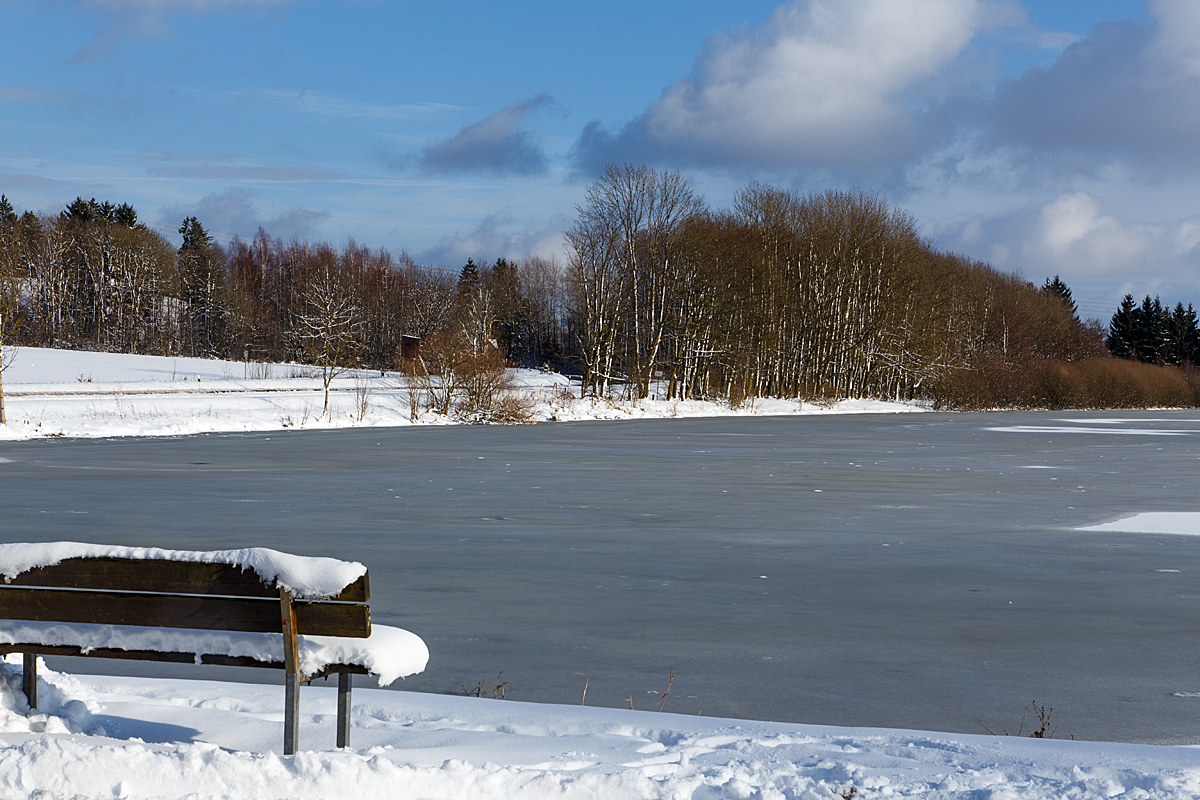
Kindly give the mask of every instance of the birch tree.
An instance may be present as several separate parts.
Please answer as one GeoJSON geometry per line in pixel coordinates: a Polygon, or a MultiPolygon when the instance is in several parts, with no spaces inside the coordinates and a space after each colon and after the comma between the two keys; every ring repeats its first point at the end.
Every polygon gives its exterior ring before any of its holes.
{"type": "Polygon", "coordinates": [[[571,274],[577,301],[579,339],[585,350],[582,360],[593,390],[607,385],[618,363],[630,397],[647,397],[672,320],[669,315],[675,260],[684,223],[704,212],[705,204],[679,172],[661,172],[627,164],[607,166],[601,178],[589,186],[575,227],[565,235],[572,252],[571,274]]]}
{"type": "Polygon", "coordinates": [[[6,344],[10,337],[10,329],[15,327],[19,293],[20,241],[18,231],[18,217],[6,196],[0,194],[0,425],[7,425],[3,384],[3,375],[15,356],[15,350],[6,344]]]}

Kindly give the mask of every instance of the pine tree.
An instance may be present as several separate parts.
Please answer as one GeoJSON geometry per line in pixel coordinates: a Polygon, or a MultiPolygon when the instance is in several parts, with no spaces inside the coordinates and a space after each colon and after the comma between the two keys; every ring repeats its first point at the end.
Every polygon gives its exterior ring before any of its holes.
{"type": "Polygon", "coordinates": [[[1135,354],[1138,360],[1147,363],[1161,363],[1168,337],[1167,324],[1170,315],[1162,306],[1160,299],[1156,296],[1153,300],[1147,294],[1140,307],[1134,310],[1134,322],[1131,342],[1135,354]]]}
{"type": "Polygon", "coordinates": [[[1196,313],[1190,303],[1186,309],[1178,302],[1175,308],[1170,314],[1168,325],[1168,342],[1164,359],[1167,363],[1188,367],[1200,364],[1200,330],[1198,330],[1196,313]]]}
{"type": "Polygon", "coordinates": [[[15,273],[16,265],[19,259],[17,248],[19,241],[19,235],[18,216],[5,195],[0,194],[0,280],[15,273]]]}
{"type": "Polygon", "coordinates": [[[1072,297],[1072,292],[1065,282],[1056,274],[1053,279],[1047,278],[1045,283],[1040,291],[1044,296],[1051,297],[1057,297],[1064,303],[1069,310],[1072,316],[1078,319],[1077,307],[1072,297]]]}
{"type": "Polygon", "coordinates": [[[1117,311],[1113,316],[1109,325],[1109,332],[1104,343],[1113,357],[1124,358],[1130,358],[1136,355],[1134,344],[1134,330],[1137,323],[1136,316],[1137,309],[1131,295],[1127,294],[1122,301],[1117,311]]]}
{"type": "Polygon", "coordinates": [[[468,258],[467,262],[462,269],[458,281],[458,291],[460,298],[465,294],[471,294],[475,292],[479,285],[480,281],[480,273],[478,267],[474,262],[472,258],[468,258]]]}
{"type": "Polygon", "coordinates": [[[527,338],[527,315],[525,311],[517,266],[500,257],[491,270],[491,280],[496,311],[496,338],[502,352],[514,363],[524,363],[528,357],[527,338]]]}
{"type": "Polygon", "coordinates": [[[4,344],[15,324],[19,293],[17,274],[19,260],[17,216],[6,196],[0,194],[0,425],[6,425],[6,417],[2,378],[3,372],[11,362],[12,351],[5,352],[4,344]]]}
{"type": "Polygon", "coordinates": [[[115,208],[113,212],[113,221],[131,229],[137,227],[137,214],[134,208],[126,202],[115,208]]]}
{"type": "Polygon", "coordinates": [[[85,201],[80,196],[67,206],[60,216],[85,225],[105,218],[102,204],[98,203],[95,198],[85,201]]]}
{"type": "Polygon", "coordinates": [[[224,288],[224,274],[219,252],[199,221],[194,217],[187,217],[179,230],[184,240],[177,254],[181,284],[181,292],[189,323],[190,352],[194,355],[216,355],[223,338],[224,326],[224,312],[221,295],[224,288]]]}

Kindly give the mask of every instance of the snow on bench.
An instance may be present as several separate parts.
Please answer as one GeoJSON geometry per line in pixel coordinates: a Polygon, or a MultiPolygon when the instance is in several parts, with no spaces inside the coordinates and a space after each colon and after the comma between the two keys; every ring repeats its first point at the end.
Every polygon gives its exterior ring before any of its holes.
{"type": "Polygon", "coordinates": [[[0,544],[0,653],[24,652],[24,687],[31,706],[36,706],[36,653],[274,668],[286,670],[284,753],[294,754],[297,739],[299,684],[335,673],[339,675],[338,747],[348,746],[351,674],[373,674],[382,686],[425,669],[429,653],[421,638],[405,630],[370,623],[368,574],[363,564],[327,558],[300,557],[263,548],[217,551],[184,551],[59,542],[0,544]]]}

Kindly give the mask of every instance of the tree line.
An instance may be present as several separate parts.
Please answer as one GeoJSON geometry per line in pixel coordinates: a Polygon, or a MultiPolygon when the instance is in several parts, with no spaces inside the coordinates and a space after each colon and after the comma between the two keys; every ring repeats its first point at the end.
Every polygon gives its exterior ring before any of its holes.
{"type": "MultiPolygon", "coordinates": [[[[138,222],[135,208],[79,198],[57,215],[16,214],[7,198],[0,195],[0,294],[5,300],[5,341],[26,345],[136,353],[315,363],[333,359],[344,365],[394,369],[402,335],[424,338],[455,325],[463,295],[453,272],[417,264],[408,254],[369,249],[351,241],[339,249],[328,244],[274,239],[261,229],[250,242],[235,237],[225,248],[214,241],[197,218],[186,218],[179,229],[183,244],[176,249],[161,234],[138,222]]],[[[493,308],[499,345],[519,363],[532,365],[560,360],[560,270],[548,260],[533,257],[512,264],[503,259],[481,270],[472,264],[493,308]]]]}
{"type": "MultiPolygon", "coordinates": [[[[1177,335],[1191,309],[1167,312],[1154,300],[1135,308],[1128,297],[1107,332],[1097,320],[1080,320],[1069,289],[1057,276],[1040,286],[981,262],[939,250],[919,235],[913,218],[872,193],[834,191],[802,194],[754,182],[740,189],[729,208],[711,208],[681,174],[632,165],[612,165],[588,188],[566,239],[566,263],[533,257],[467,264],[457,273],[416,263],[406,252],[275,239],[265,231],[221,247],[192,216],[182,222],[180,248],[139,222],[133,207],[78,198],[57,215],[19,214],[0,196],[0,309],[4,341],[43,346],[309,363],[323,367],[404,368],[402,337],[420,338],[429,372],[470,359],[560,370],[579,375],[583,395],[722,399],[736,405],[761,397],[926,399],[948,407],[1145,404],[1163,394],[1127,388],[1161,383],[1153,366],[1136,364],[1121,394],[1104,390],[1114,355],[1160,364],[1196,364],[1196,352],[1177,335]]],[[[1174,405],[1185,393],[1169,380],[1174,405]]],[[[1183,369],[1182,386],[1196,384],[1183,369]]]]}
{"type": "Polygon", "coordinates": [[[1073,362],[1103,353],[1100,325],[1079,320],[1071,301],[1049,282],[1042,288],[973,260],[939,251],[919,236],[912,215],[892,208],[879,196],[858,192],[797,193],[753,182],[736,193],[731,209],[709,209],[679,174],[614,164],[589,189],[574,226],[566,233],[571,255],[567,271],[568,324],[585,389],[602,395],[617,384],[630,397],[643,397],[662,386],[670,397],[724,397],[735,403],[754,397],[876,397],[900,399],[952,397],[965,378],[1009,366],[1050,359],[1073,362]]]}
{"type": "Polygon", "coordinates": [[[1195,311],[1191,303],[1186,308],[1178,302],[1173,310],[1165,307],[1157,296],[1152,300],[1147,294],[1139,306],[1127,293],[1110,322],[1105,344],[1113,356],[1146,363],[1190,368],[1200,365],[1200,332],[1195,311]]]}

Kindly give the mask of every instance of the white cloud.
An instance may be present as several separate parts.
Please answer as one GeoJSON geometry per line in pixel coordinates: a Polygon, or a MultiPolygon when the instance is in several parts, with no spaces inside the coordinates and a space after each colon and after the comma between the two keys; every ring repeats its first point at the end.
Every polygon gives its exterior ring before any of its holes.
{"type": "Polygon", "coordinates": [[[1158,22],[1157,35],[1159,47],[1170,63],[1177,64],[1182,73],[1192,78],[1200,78],[1200,5],[1193,0],[1150,0],[1147,5],[1148,11],[1158,22]]]}
{"type": "Polygon", "coordinates": [[[1142,261],[1149,251],[1160,249],[1159,243],[1166,232],[1165,227],[1123,222],[1104,212],[1100,198],[1081,192],[1059,196],[1039,211],[1036,233],[1027,246],[1027,252],[1042,254],[1049,259],[1070,266],[1075,271],[1089,271],[1094,275],[1127,270],[1130,264],[1142,261]]]}
{"type": "Polygon", "coordinates": [[[563,216],[555,217],[542,226],[528,225],[517,231],[503,232],[500,227],[510,221],[506,214],[489,214],[482,219],[473,231],[464,235],[460,234],[444,237],[433,247],[421,254],[422,262],[458,269],[469,257],[482,264],[491,262],[501,257],[513,260],[529,255],[551,258],[562,256],[564,249],[562,231],[570,226],[570,220],[563,216]]]}
{"type": "Polygon", "coordinates": [[[973,35],[980,18],[978,3],[953,0],[885,2],[866,0],[838,3],[819,0],[808,3],[792,3],[777,9],[763,29],[748,37],[723,37],[708,44],[697,74],[676,84],[651,108],[646,118],[649,131],[667,143],[688,142],[703,149],[723,149],[736,142],[759,157],[791,151],[796,155],[842,153],[847,147],[856,150],[885,130],[893,136],[909,127],[904,110],[894,96],[918,80],[927,78],[961,51],[973,35]]]}
{"type": "Polygon", "coordinates": [[[247,239],[252,237],[260,226],[272,236],[286,240],[293,237],[304,239],[313,235],[318,225],[330,216],[327,211],[295,207],[281,209],[275,214],[262,214],[256,206],[254,193],[245,189],[235,188],[205,196],[194,204],[165,207],[160,212],[158,220],[160,230],[168,233],[175,230],[186,217],[195,216],[212,236],[226,243],[234,234],[247,239]]]}
{"type": "Polygon", "coordinates": [[[1085,38],[1067,48],[1051,67],[1030,69],[1017,79],[1001,82],[992,101],[982,106],[978,124],[985,146],[1011,147],[1024,152],[1023,168],[1034,174],[1097,174],[1116,165],[1132,167],[1156,179],[1200,167],[1196,141],[1200,133],[1200,6],[1192,0],[1157,0],[1147,5],[1154,22],[1146,25],[1127,20],[1098,23],[1085,38]]]}
{"type": "MultiPolygon", "coordinates": [[[[464,110],[463,106],[441,103],[379,104],[363,102],[332,94],[305,89],[297,91],[284,91],[264,88],[234,92],[237,99],[271,103],[289,110],[330,117],[390,120],[407,120],[424,118],[446,112],[456,112],[464,110]]],[[[203,90],[187,90],[203,94],[203,90]]],[[[208,92],[209,96],[219,93],[208,92]]]]}
{"type": "Polygon", "coordinates": [[[941,246],[987,258],[998,267],[1018,271],[1037,283],[1042,276],[1061,275],[1072,287],[1084,313],[1104,316],[1124,294],[1163,294],[1166,301],[1200,302],[1200,214],[1157,224],[1123,219],[1106,211],[1103,201],[1097,195],[1070,191],[1039,205],[997,215],[966,215],[930,225],[926,230],[941,246]]]}
{"type": "Polygon", "coordinates": [[[421,168],[427,174],[486,172],[527,175],[544,173],[547,168],[546,156],[531,134],[523,126],[527,118],[537,110],[554,105],[554,99],[546,92],[508,106],[483,119],[465,126],[453,137],[439,141],[424,151],[420,159],[421,168]]]}
{"type": "Polygon", "coordinates": [[[67,0],[74,6],[88,14],[98,34],[86,45],[74,53],[69,60],[75,63],[86,63],[106,58],[126,39],[132,37],[168,38],[172,32],[168,20],[178,12],[200,12],[259,10],[292,2],[292,0],[67,0]]]}
{"type": "Polygon", "coordinates": [[[948,66],[956,61],[980,31],[997,24],[1022,24],[1025,16],[1015,5],[984,0],[794,0],[777,8],[761,27],[710,37],[691,74],[673,85],[637,120],[616,137],[606,137],[593,126],[580,141],[579,161],[596,163],[588,148],[642,149],[668,153],[698,164],[829,167],[884,162],[914,154],[928,137],[922,126],[932,98],[923,95],[923,87],[934,81],[945,90],[948,66]]]}

